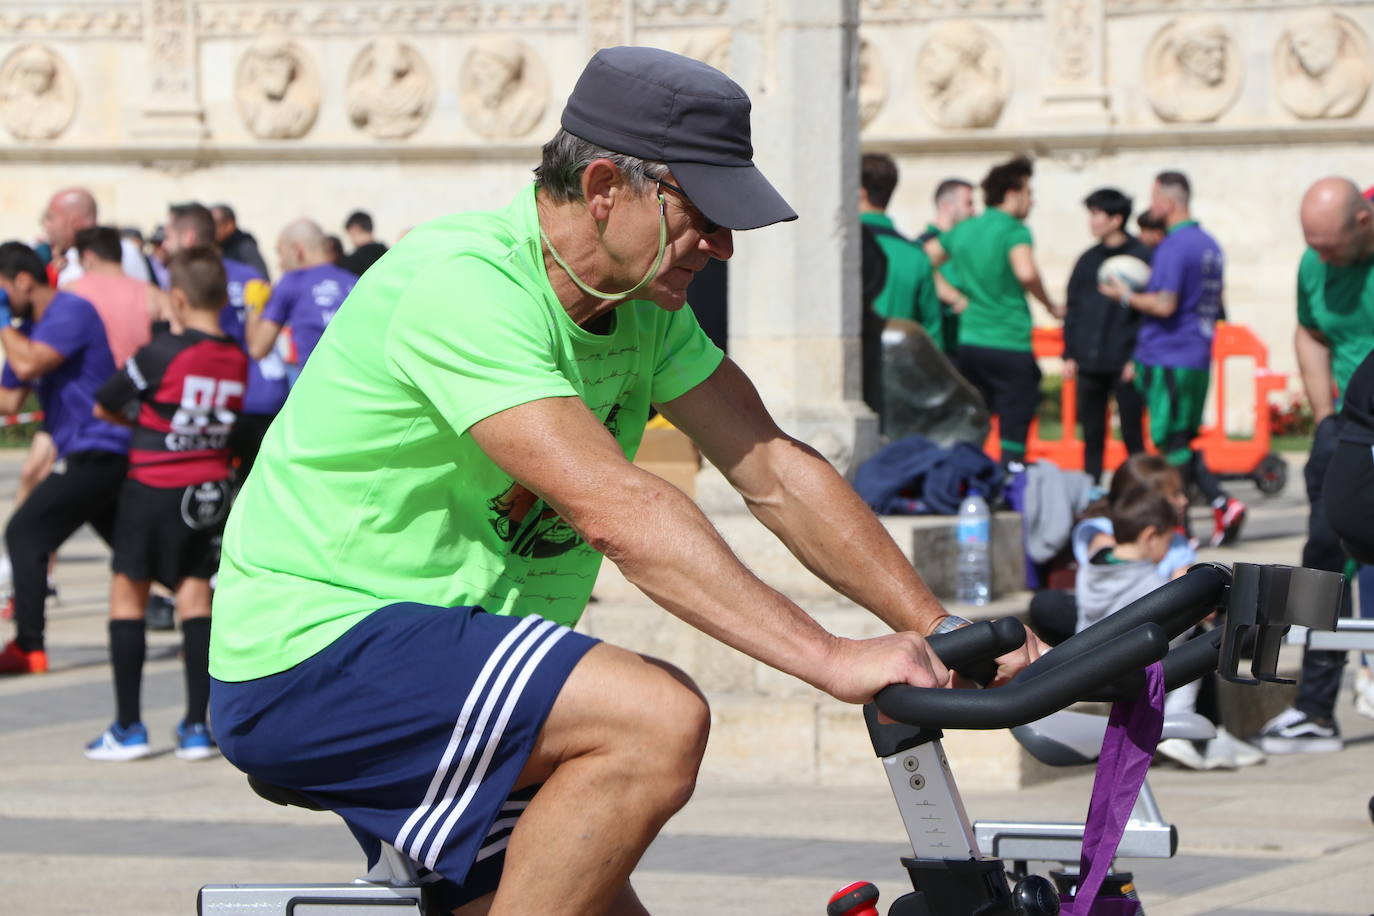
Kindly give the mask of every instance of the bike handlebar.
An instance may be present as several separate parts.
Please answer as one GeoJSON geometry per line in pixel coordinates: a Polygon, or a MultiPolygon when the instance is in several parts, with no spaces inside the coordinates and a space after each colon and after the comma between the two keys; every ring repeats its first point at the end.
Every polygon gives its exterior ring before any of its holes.
{"type": "MultiPolygon", "coordinates": [[[[1232,577],[1228,568],[1201,563],[1186,574],[1071,637],[1030,665],[1007,685],[992,690],[919,688],[893,684],[876,695],[876,704],[883,713],[896,721],[933,728],[993,729],[1011,727],[1039,719],[1080,700],[1099,697],[1120,698],[1137,694],[1143,681],[1141,668],[1165,658],[1165,683],[1170,689],[1198,678],[1217,663],[1221,639],[1220,630],[1169,653],[1169,639],[1188,630],[1220,604],[1232,577]]],[[[981,661],[985,671],[988,660],[1020,646],[1004,642],[1020,624],[1007,618],[994,625],[975,625],[930,639],[930,645],[947,665],[966,674],[981,661]],[[961,635],[981,627],[981,633],[961,635]]]]}

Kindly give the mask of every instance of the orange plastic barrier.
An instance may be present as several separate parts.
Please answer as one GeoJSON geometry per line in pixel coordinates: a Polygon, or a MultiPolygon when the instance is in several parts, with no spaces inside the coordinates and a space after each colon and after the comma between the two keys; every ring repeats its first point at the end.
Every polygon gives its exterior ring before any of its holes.
{"type": "MultiPolygon", "coordinates": [[[[1286,388],[1288,375],[1268,369],[1268,348],[1248,326],[1219,322],[1214,331],[1212,381],[1214,386],[1217,423],[1203,428],[1192,445],[1201,452],[1209,469],[1220,475],[1252,475],[1270,454],[1272,432],[1268,405],[1269,393],[1286,388]],[[1223,419],[1226,415],[1227,389],[1224,367],[1227,359],[1250,358],[1255,362],[1254,433],[1249,439],[1230,439],[1225,432],[1223,419]]],[[[1046,459],[1065,469],[1081,470],[1083,466],[1084,444],[1079,437],[1076,410],[1076,379],[1064,379],[1060,394],[1062,430],[1060,438],[1051,440],[1040,437],[1038,419],[1032,422],[1027,444],[1028,460],[1046,459]]],[[[1063,350],[1062,328],[1038,327],[1033,330],[1032,347],[1036,359],[1060,357],[1063,350]]],[[[1127,458],[1123,442],[1109,436],[1104,448],[1104,469],[1113,470],[1127,458]]],[[[992,429],[983,450],[995,459],[1001,458],[997,420],[994,416],[992,429]]],[[[1145,440],[1148,450],[1155,451],[1148,434],[1148,420],[1146,416],[1145,440]]]]}

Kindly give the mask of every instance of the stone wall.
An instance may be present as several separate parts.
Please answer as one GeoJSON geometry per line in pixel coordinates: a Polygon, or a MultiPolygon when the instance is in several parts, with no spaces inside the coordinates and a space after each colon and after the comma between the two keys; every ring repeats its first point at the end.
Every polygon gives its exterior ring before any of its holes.
{"type": "MultiPolygon", "coordinates": [[[[151,229],[171,200],[231,201],[269,254],[277,229],[298,215],[311,215],[333,232],[354,207],[373,212],[384,240],[443,211],[501,205],[526,177],[575,77],[593,48],[631,41],[679,50],[743,74],[757,100],[785,98],[797,85],[771,57],[770,37],[806,0],[453,0],[449,2],[359,2],[348,0],[6,0],[0,15],[0,237],[32,237],[48,194],[62,184],[85,183],[95,192],[106,218],[151,229]]],[[[1030,219],[1050,289],[1061,291],[1073,259],[1088,242],[1080,199],[1107,183],[1143,199],[1155,171],[1180,167],[1194,179],[1197,213],[1229,253],[1228,302],[1233,317],[1259,327],[1279,367],[1291,370],[1292,286],[1301,240],[1294,214],[1305,184],[1329,172],[1374,180],[1368,164],[1371,2],[1329,6],[1261,0],[1207,0],[1187,6],[1149,0],[860,0],[858,91],[863,145],[896,154],[904,169],[893,211],[900,225],[913,230],[926,220],[933,183],[953,173],[977,179],[989,164],[1017,149],[1038,154],[1037,207],[1030,219]]],[[[807,219],[834,224],[788,177],[805,173],[775,161],[780,186],[807,219]]],[[[806,100],[791,100],[796,118],[807,118],[806,100]]]]}

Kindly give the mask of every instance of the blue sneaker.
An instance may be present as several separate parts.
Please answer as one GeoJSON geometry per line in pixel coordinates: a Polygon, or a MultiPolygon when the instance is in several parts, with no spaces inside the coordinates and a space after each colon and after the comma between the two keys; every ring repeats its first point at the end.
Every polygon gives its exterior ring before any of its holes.
{"type": "Polygon", "coordinates": [[[194,723],[190,724],[183,722],[178,724],[176,731],[177,748],[175,754],[178,758],[186,760],[200,760],[208,758],[215,754],[215,744],[206,725],[202,723],[194,723]]]}
{"type": "Polygon", "coordinates": [[[91,760],[112,761],[128,761],[146,756],[151,752],[146,729],[141,722],[132,723],[128,728],[122,728],[116,721],[101,736],[88,744],[85,750],[85,756],[91,760]]]}

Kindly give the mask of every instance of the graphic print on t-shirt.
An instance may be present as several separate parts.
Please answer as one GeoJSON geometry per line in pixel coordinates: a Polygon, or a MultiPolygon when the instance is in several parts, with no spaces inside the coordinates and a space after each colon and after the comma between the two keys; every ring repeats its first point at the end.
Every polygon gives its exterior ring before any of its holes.
{"type": "MultiPolygon", "coordinates": [[[[573,528],[564,521],[560,515],[541,498],[518,482],[512,481],[511,487],[487,501],[487,507],[493,514],[489,521],[498,536],[510,546],[510,552],[516,556],[538,559],[560,556],[584,543],[573,528]]],[[[618,437],[620,404],[611,407],[604,424],[613,437],[618,437]]]]}

